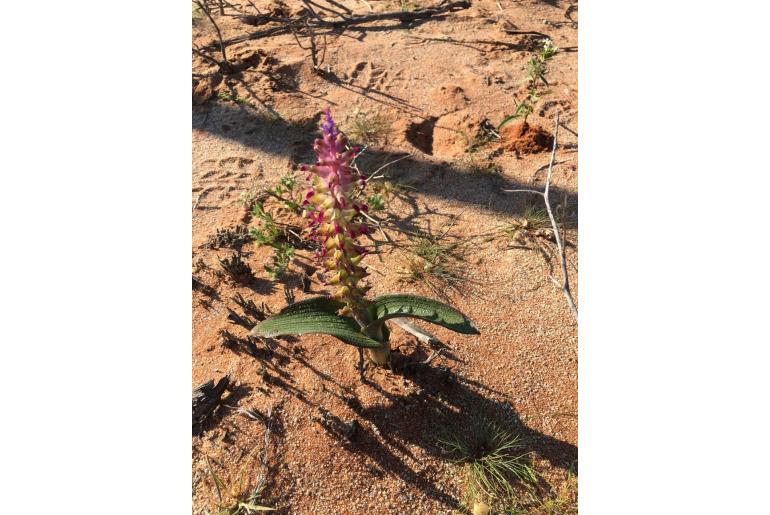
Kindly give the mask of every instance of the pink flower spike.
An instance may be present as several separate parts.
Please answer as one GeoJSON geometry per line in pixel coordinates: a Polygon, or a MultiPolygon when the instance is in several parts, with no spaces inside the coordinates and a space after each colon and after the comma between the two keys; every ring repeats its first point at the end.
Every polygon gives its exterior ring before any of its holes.
{"type": "Polygon", "coordinates": [[[313,235],[322,248],[316,255],[320,259],[333,254],[333,259],[325,259],[321,264],[335,281],[337,288],[335,297],[345,301],[349,306],[356,305],[361,306],[364,302],[363,298],[368,288],[359,282],[368,274],[359,264],[365,249],[355,241],[365,230],[355,219],[358,214],[367,208],[356,201],[366,183],[362,175],[350,165],[360,147],[349,148],[347,139],[338,129],[329,109],[325,109],[321,126],[322,137],[315,140],[313,147],[317,157],[316,164],[310,166],[304,165],[301,169],[308,172],[311,188],[305,195],[304,209],[312,212],[309,222],[313,235]]]}

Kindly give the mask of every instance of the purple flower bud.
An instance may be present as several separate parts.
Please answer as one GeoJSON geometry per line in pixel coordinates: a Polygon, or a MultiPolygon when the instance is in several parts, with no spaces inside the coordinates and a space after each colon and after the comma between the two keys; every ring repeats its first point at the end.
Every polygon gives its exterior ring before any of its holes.
{"type": "Polygon", "coordinates": [[[336,139],[339,132],[337,129],[333,119],[331,118],[330,108],[327,108],[324,112],[326,118],[325,122],[321,124],[321,128],[325,136],[329,136],[333,139],[336,139]]]}

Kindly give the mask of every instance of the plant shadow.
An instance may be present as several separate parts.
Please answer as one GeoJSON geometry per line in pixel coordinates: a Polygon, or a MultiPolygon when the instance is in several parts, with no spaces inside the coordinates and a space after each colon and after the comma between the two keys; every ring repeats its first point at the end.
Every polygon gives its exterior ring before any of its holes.
{"type": "MultiPolygon", "coordinates": [[[[410,366],[425,360],[425,350],[418,350],[402,356],[397,349],[393,353],[393,370],[376,374],[378,379],[364,379],[365,385],[383,397],[387,402],[364,407],[357,403],[347,403],[360,420],[353,438],[339,439],[341,445],[349,451],[367,456],[375,466],[372,472],[375,476],[387,474],[395,476],[405,483],[417,486],[428,497],[440,503],[448,509],[459,509],[461,501],[437,486],[431,476],[408,465],[405,458],[412,462],[419,459],[410,449],[418,448],[433,457],[445,460],[450,459],[439,441],[449,435],[465,434],[470,421],[481,419],[495,423],[512,434],[519,437],[523,452],[529,452],[548,462],[551,466],[576,473],[578,451],[576,446],[543,433],[526,425],[513,407],[508,402],[493,400],[490,395],[499,394],[477,382],[469,380],[440,365],[410,366]],[[391,379],[412,384],[411,392],[404,394],[393,393],[380,386],[384,375],[391,379]]],[[[541,482],[547,487],[547,482],[541,478],[541,482]]]]}
{"type": "Polygon", "coordinates": [[[217,426],[228,414],[228,408],[237,407],[240,401],[250,396],[252,392],[252,388],[246,385],[240,384],[237,385],[232,383],[227,386],[225,391],[217,403],[217,405],[211,413],[201,422],[192,425],[192,432],[193,436],[201,436],[207,431],[217,426]]]}

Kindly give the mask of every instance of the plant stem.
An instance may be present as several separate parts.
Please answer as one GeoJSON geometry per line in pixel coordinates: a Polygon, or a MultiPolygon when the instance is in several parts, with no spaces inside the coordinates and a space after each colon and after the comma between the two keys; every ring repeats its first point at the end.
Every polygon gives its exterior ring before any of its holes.
{"type": "Polygon", "coordinates": [[[389,341],[386,341],[382,323],[375,327],[371,327],[371,318],[366,309],[349,304],[350,310],[353,317],[361,327],[363,333],[367,336],[378,341],[383,345],[379,348],[366,348],[366,354],[369,361],[378,366],[388,366],[390,359],[390,350],[389,341]]]}
{"type": "Polygon", "coordinates": [[[367,357],[371,363],[381,366],[386,366],[389,364],[391,351],[389,346],[389,342],[384,342],[384,346],[380,348],[366,348],[367,357]]]}

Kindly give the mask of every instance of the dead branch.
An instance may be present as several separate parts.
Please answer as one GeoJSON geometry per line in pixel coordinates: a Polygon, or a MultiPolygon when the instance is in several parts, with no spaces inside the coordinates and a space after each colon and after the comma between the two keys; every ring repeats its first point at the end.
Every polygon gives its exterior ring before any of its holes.
{"type": "Polygon", "coordinates": [[[375,225],[388,243],[393,245],[393,242],[389,236],[385,232],[383,227],[381,221],[375,219],[362,210],[360,213],[361,214],[375,225]]]}
{"type": "Polygon", "coordinates": [[[424,37],[412,35],[408,35],[407,37],[421,41],[428,42],[441,42],[465,46],[484,53],[484,50],[471,46],[472,44],[481,45],[500,46],[512,49],[519,49],[523,46],[519,43],[513,43],[496,40],[484,40],[478,39],[464,40],[451,38],[447,37],[441,38],[424,37]]]}
{"type": "MultiPolygon", "coordinates": [[[[227,71],[232,72],[232,67],[226,55],[226,47],[227,45],[223,40],[221,32],[217,24],[211,15],[207,7],[199,0],[194,0],[195,2],[208,17],[215,29],[218,36],[220,50],[222,54],[223,61],[222,63],[218,63],[223,72],[227,71]]],[[[224,14],[222,5],[220,1],[220,6],[221,14],[224,14]]]]}
{"type": "Polygon", "coordinates": [[[222,66],[222,62],[218,61],[202,51],[195,47],[193,47],[192,52],[206,60],[211,63],[214,64],[220,68],[220,71],[224,71],[222,66]]]}
{"type": "Polygon", "coordinates": [[[303,50],[308,50],[308,48],[304,47],[300,41],[297,32],[293,27],[290,23],[289,28],[296,41],[298,46],[303,50]]]}
{"type": "Polygon", "coordinates": [[[323,23],[325,21],[320,16],[313,8],[311,4],[306,0],[302,0],[303,3],[310,13],[311,13],[312,17],[316,19],[319,23],[323,23]]]}
{"type": "Polygon", "coordinates": [[[416,337],[420,341],[427,344],[431,344],[438,343],[438,341],[433,335],[412,323],[406,318],[399,317],[391,319],[391,321],[400,328],[416,337]]]}
{"type": "Polygon", "coordinates": [[[502,190],[507,193],[530,193],[539,195],[543,197],[548,215],[552,226],[560,258],[562,274],[563,279],[560,285],[551,275],[552,281],[561,288],[570,309],[576,321],[578,320],[578,311],[571,294],[569,283],[565,250],[559,226],[557,224],[550,204],[549,195],[557,144],[560,114],[557,110],[555,121],[554,137],[552,151],[544,191],[542,192],[528,189],[502,190]]]}
{"type": "MultiPolygon", "coordinates": [[[[339,3],[334,0],[325,0],[325,1],[334,6],[342,10],[348,15],[352,15],[353,11],[347,7],[339,3]]],[[[309,0],[313,4],[317,5],[313,0],[309,0]]],[[[339,16],[345,18],[345,16],[338,13],[339,16]]],[[[329,10],[333,13],[335,11],[329,10]]],[[[327,9],[329,8],[324,8],[327,9]]]]}
{"type": "Polygon", "coordinates": [[[350,18],[344,20],[329,22],[325,22],[324,26],[329,27],[341,27],[351,25],[357,25],[368,22],[373,21],[391,20],[395,19],[404,22],[428,18],[438,14],[466,9],[470,7],[470,2],[466,0],[460,0],[447,3],[442,3],[437,6],[408,12],[400,11],[380,13],[371,15],[350,18]]]}
{"type": "Polygon", "coordinates": [[[501,30],[505,33],[512,35],[528,35],[537,36],[548,39],[553,39],[546,34],[540,32],[534,31],[521,31],[506,27],[501,30]]]}
{"type": "MultiPolygon", "coordinates": [[[[312,27],[307,20],[305,24],[309,35],[311,55],[311,59],[313,64],[313,69],[320,72],[320,67],[325,59],[326,49],[327,45],[326,40],[326,36],[327,35],[323,34],[323,40],[324,44],[323,49],[323,53],[319,61],[318,56],[318,50],[316,42],[316,36],[315,32],[312,27]]],[[[296,33],[295,36],[296,39],[296,33]]]]}
{"type": "MultiPolygon", "coordinates": [[[[244,10],[240,7],[234,5],[226,0],[222,0],[222,2],[225,6],[229,7],[238,13],[242,14],[246,14],[244,10]]],[[[229,14],[228,16],[239,16],[237,15],[229,14]]],[[[224,11],[222,11],[221,15],[224,15],[224,11]]]]}
{"type": "MultiPolygon", "coordinates": [[[[324,20],[312,9],[311,5],[316,7],[321,11],[327,12],[334,16],[338,16],[343,19],[347,19],[346,15],[328,7],[322,5],[311,0],[302,0],[303,4],[312,12],[319,21],[323,22],[324,20]]],[[[345,7],[337,3],[332,0],[326,0],[331,4],[340,7],[345,10],[347,14],[352,14],[352,11],[345,7]]]]}
{"type": "MultiPolygon", "coordinates": [[[[363,16],[355,16],[340,20],[330,21],[323,20],[313,11],[314,15],[313,28],[339,28],[358,25],[370,22],[389,20],[398,20],[403,23],[416,20],[429,18],[437,15],[469,8],[471,3],[467,0],[456,0],[448,3],[442,3],[436,6],[407,12],[401,11],[393,11],[363,16]]],[[[241,42],[289,32],[291,28],[289,23],[275,27],[255,32],[223,41],[223,45],[227,46],[241,42]]],[[[309,18],[306,16],[290,22],[295,24],[309,18]]]]}
{"type": "Polygon", "coordinates": [[[423,361],[417,362],[406,363],[403,367],[405,369],[416,367],[428,366],[433,360],[441,356],[444,350],[445,349],[440,349],[437,351],[433,351],[430,356],[423,361]]]}
{"type": "Polygon", "coordinates": [[[266,24],[271,22],[280,23],[289,23],[293,21],[289,18],[277,17],[270,14],[260,14],[258,15],[244,15],[239,17],[240,21],[246,24],[254,26],[258,26],[266,24]]]}
{"type": "Polygon", "coordinates": [[[377,179],[384,177],[385,176],[377,176],[377,174],[385,168],[402,160],[413,157],[415,155],[410,153],[410,154],[405,155],[386,163],[378,168],[367,177],[366,181],[368,182],[372,180],[377,179]]]}

